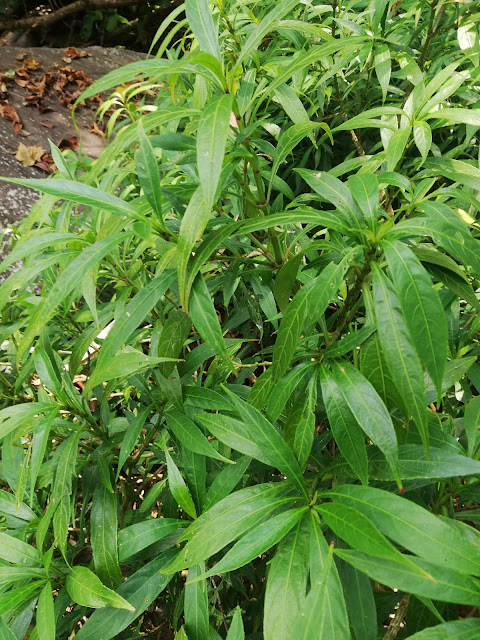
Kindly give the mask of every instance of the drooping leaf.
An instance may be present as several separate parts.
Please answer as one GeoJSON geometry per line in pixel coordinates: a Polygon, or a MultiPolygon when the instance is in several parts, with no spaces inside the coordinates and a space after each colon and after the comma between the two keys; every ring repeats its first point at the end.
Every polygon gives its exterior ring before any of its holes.
{"type": "Polygon", "coordinates": [[[115,493],[111,493],[103,484],[98,484],[94,492],[91,513],[91,543],[96,574],[103,583],[110,588],[115,589],[121,584],[121,572],[119,567],[117,543],[117,498],[115,493]]]}
{"type": "Polygon", "coordinates": [[[237,491],[217,503],[190,525],[180,540],[189,540],[172,564],[168,567],[168,571],[174,572],[199,563],[205,560],[279,509],[286,509],[290,505],[294,504],[298,497],[292,486],[285,483],[276,483],[272,484],[260,484],[237,491]]]}
{"type": "MultiPolygon", "coordinates": [[[[377,326],[377,332],[388,369],[403,402],[412,415],[423,442],[428,457],[428,450],[427,404],[421,363],[411,343],[397,297],[390,282],[376,264],[372,268],[373,293],[377,326]]],[[[415,310],[408,309],[407,313],[415,313],[415,310]]]]}
{"type": "Polygon", "coordinates": [[[443,306],[437,293],[433,288],[430,278],[418,259],[407,246],[399,242],[392,242],[384,244],[384,250],[402,309],[404,318],[418,354],[434,383],[437,389],[438,394],[441,394],[441,387],[447,359],[448,342],[447,327],[443,306]]]}
{"type": "Polygon", "coordinates": [[[66,588],[72,599],[77,603],[84,606],[95,608],[101,608],[107,606],[120,609],[126,609],[130,611],[136,611],[134,607],[122,597],[104,585],[96,575],[86,567],[80,566],[76,566],[72,568],[67,577],[66,588]]]}
{"type": "Polygon", "coordinates": [[[271,563],[267,577],[264,611],[264,632],[265,640],[287,640],[292,637],[295,618],[305,602],[308,570],[309,551],[308,520],[306,514],[291,531],[279,546],[271,563]]]}
{"type": "Polygon", "coordinates": [[[334,367],[333,371],[334,379],[349,407],[351,412],[364,432],[384,453],[395,477],[397,484],[402,485],[398,468],[398,449],[397,440],[390,414],[370,382],[353,366],[346,362],[342,362],[334,367]]]}
{"type": "Polygon", "coordinates": [[[332,432],[339,450],[363,484],[368,484],[368,463],[365,440],[365,436],[357,421],[352,413],[337,384],[333,375],[323,366],[321,372],[321,380],[322,396],[332,432]]]}

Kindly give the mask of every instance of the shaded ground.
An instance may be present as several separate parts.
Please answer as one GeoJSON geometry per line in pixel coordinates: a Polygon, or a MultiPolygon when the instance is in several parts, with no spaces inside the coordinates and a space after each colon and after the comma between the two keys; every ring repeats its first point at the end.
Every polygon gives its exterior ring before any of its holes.
{"type": "MultiPolygon", "coordinates": [[[[35,178],[47,177],[52,165],[52,159],[49,155],[49,138],[60,148],[76,148],[80,143],[84,153],[94,158],[98,156],[105,143],[101,130],[91,131],[99,101],[94,99],[76,110],[76,120],[79,130],[75,129],[71,117],[71,105],[86,86],[108,72],[123,65],[144,58],[145,54],[123,49],[92,47],[77,50],[53,49],[42,47],[27,48],[3,45],[0,49],[0,176],[35,178]],[[23,163],[33,163],[29,167],[23,163]]],[[[36,192],[2,180],[0,184],[0,228],[4,228],[27,215],[30,206],[37,198],[36,192]]]]}

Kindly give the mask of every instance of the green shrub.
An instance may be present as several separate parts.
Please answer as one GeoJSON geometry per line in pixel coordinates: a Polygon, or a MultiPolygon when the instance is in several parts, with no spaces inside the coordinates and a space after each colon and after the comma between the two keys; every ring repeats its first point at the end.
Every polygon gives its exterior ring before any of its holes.
{"type": "Polygon", "coordinates": [[[187,31],[158,32],[159,56],[113,71],[86,91],[83,97],[135,81],[110,123],[118,134],[93,164],[53,154],[59,171],[52,180],[20,181],[47,193],[13,232],[13,249],[1,266],[24,263],[0,288],[2,369],[0,534],[1,638],[104,640],[142,638],[307,640],[479,639],[480,511],[480,396],[478,279],[480,275],[478,132],[480,128],[478,17],[472,3],[360,1],[340,6],[290,0],[255,2],[186,0],[187,31]]]}

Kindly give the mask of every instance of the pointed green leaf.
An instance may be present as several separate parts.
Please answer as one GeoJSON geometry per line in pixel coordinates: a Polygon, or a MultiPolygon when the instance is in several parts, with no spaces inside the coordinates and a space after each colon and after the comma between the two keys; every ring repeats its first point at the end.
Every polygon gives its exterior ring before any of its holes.
{"type": "Polygon", "coordinates": [[[138,180],[146,198],[152,207],[162,228],[166,230],[163,220],[162,209],[163,196],[160,184],[160,177],[157,160],[152,145],[143,128],[142,122],[140,119],[137,129],[138,139],[138,148],[135,154],[135,162],[137,170],[138,180]]]}
{"type": "Polygon", "coordinates": [[[208,608],[207,585],[205,579],[195,580],[204,573],[204,565],[197,565],[189,568],[185,590],[184,611],[185,623],[185,627],[189,640],[209,640],[209,613],[208,608]]]}
{"type": "Polygon", "coordinates": [[[480,559],[475,551],[476,547],[472,542],[464,538],[456,531],[438,517],[422,507],[409,500],[380,489],[355,485],[342,485],[323,494],[337,501],[350,506],[362,512],[382,533],[407,550],[427,559],[434,559],[435,564],[441,567],[448,567],[457,572],[476,575],[480,575],[480,559]]]}
{"type": "Polygon", "coordinates": [[[424,570],[431,574],[434,580],[427,580],[413,570],[408,569],[404,565],[391,560],[384,560],[377,557],[353,550],[336,549],[336,553],[339,557],[353,565],[356,569],[365,573],[381,584],[417,595],[437,600],[462,604],[468,604],[475,605],[479,602],[480,582],[470,576],[463,575],[449,568],[442,567],[423,559],[411,557],[411,561],[424,570]]]}
{"type": "Polygon", "coordinates": [[[269,459],[271,465],[277,468],[288,478],[294,481],[307,498],[305,484],[299,464],[293,453],[283,438],[271,423],[256,409],[228,390],[228,394],[246,427],[252,441],[263,451],[265,456],[269,459]]]}
{"type": "Polygon", "coordinates": [[[185,0],[185,9],[188,22],[191,29],[202,50],[214,56],[221,61],[218,39],[218,33],[213,21],[212,15],[208,0],[185,0]]]}
{"type": "Polygon", "coordinates": [[[190,316],[195,327],[204,341],[215,351],[232,371],[236,371],[228,353],[219,321],[215,310],[214,305],[203,276],[199,274],[196,279],[192,288],[190,304],[190,316]]]}
{"type": "Polygon", "coordinates": [[[172,494],[178,505],[189,515],[195,519],[196,517],[196,512],[192,497],[177,466],[171,457],[167,450],[165,450],[165,454],[167,463],[169,487],[172,494]]]}
{"type": "Polygon", "coordinates": [[[477,239],[473,238],[467,226],[453,210],[448,206],[439,202],[425,201],[420,205],[427,215],[427,226],[428,232],[436,242],[466,266],[472,266],[477,273],[480,273],[480,243],[477,239]]]}
{"type": "MultiPolygon", "coordinates": [[[[98,262],[116,246],[131,235],[131,233],[120,233],[100,240],[82,251],[78,257],[71,261],[59,276],[45,298],[38,304],[29,321],[28,327],[19,346],[16,359],[20,361],[30,346],[32,340],[37,335],[50,319],[54,313],[55,309],[77,286],[85,274],[98,264],[98,262]]],[[[48,180],[49,183],[54,183],[54,180],[48,180]]]]}
{"type": "Polygon", "coordinates": [[[239,568],[244,566],[267,551],[280,541],[297,523],[308,508],[304,507],[302,508],[292,509],[271,518],[245,535],[223,556],[221,560],[210,569],[202,578],[225,573],[239,568]]]}
{"type": "MultiPolygon", "coordinates": [[[[101,370],[109,370],[112,364],[115,366],[115,357],[117,353],[129,340],[132,335],[162,297],[174,280],[175,273],[169,270],[152,280],[135,295],[116,318],[112,327],[102,345],[97,360],[95,369],[87,383],[88,388],[92,388],[101,381],[101,370]]],[[[109,374],[111,378],[117,376],[109,374]]]]}
{"type": "Polygon", "coordinates": [[[186,416],[177,411],[172,410],[166,413],[167,426],[184,446],[197,454],[220,460],[229,464],[233,464],[233,461],[226,458],[216,451],[195,423],[186,416]]]}
{"type": "Polygon", "coordinates": [[[148,406],[143,408],[129,425],[122,440],[118,461],[116,478],[117,480],[124,465],[128,457],[134,448],[140,434],[148,417],[152,411],[153,405],[148,406]]]}
{"type": "Polygon", "coordinates": [[[378,215],[379,205],[379,187],[377,179],[374,174],[364,173],[360,173],[355,175],[351,175],[348,179],[348,186],[367,223],[372,230],[375,230],[378,215]]]}
{"type": "MultiPolygon", "coordinates": [[[[428,458],[428,449],[427,401],[421,363],[411,342],[400,307],[398,299],[390,282],[375,262],[372,266],[372,280],[377,326],[377,333],[385,358],[388,369],[397,389],[414,420],[422,440],[428,458]]],[[[407,314],[416,314],[416,308],[408,308],[407,314]]],[[[443,344],[438,346],[443,349],[443,344]]]]}
{"type": "Polygon", "coordinates": [[[441,394],[441,387],[447,359],[448,345],[448,334],[445,314],[438,293],[433,288],[430,278],[418,259],[407,246],[400,242],[394,241],[384,244],[385,255],[390,269],[406,323],[418,354],[434,383],[438,393],[441,394]]]}
{"type": "Polygon", "coordinates": [[[147,218],[141,213],[139,209],[134,203],[126,201],[118,197],[105,192],[98,188],[83,184],[79,182],[62,178],[53,180],[47,179],[18,179],[8,178],[9,181],[26,186],[57,197],[88,206],[95,207],[137,220],[147,221],[147,218]]]}
{"type": "Polygon", "coordinates": [[[117,538],[117,497],[115,493],[111,493],[101,482],[94,490],[90,520],[91,530],[90,537],[96,574],[101,581],[110,588],[116,589],[121,583],[122,578],[118,561],[117,538]]]}
{"type": "Polygon", "coordinates": [[[401,482],[398,467],[398,448],[396,435],[389,412],[373,387],[368,381],[357,369],[346,361],[336,365],[333,370],[334,378],[353,415],[366,435],[380,448],[386,457],[393,471],[397,484],[401,487],[401,482]]]}
{"type": "Polygon", "coordinates": [[[296,526],[280,544],[270,565],[266,583],[264,613],[264,634],[265,640],[289,640],[293,637],[295,617],[302,608],[305,600],[308,570],[309,550],[308,519],[305,515],[296,526]]]}
{"type": "Polygon", "coordinates": [[[335,295],[342,281],[344,272],[344,266],[331,263],[318,276],[302,287],[293,298],[285,312],[278,333],[273,352],[272,374],[275,381],[279,380],[287,370],[294,356],[295,350],[299,340],[302,328],[308,317],[315,321],[324,313],[329,302],[335,295]]]}
{"type": "Polygon", "coordinates": [[[180,540],[188,540],[186,545],[179,554],[175,560],[166,570],[175,572],[204,561],[279,509],[285,510],[298,499],[298,493],[292,489],[292,485],[282,482],[278,483],[259,484],[240,490],[228,496],[213,506],[190,525],[180,540]]]}
{"type": "Polygon", "coordinates": [[[93,612],[86,622],[75,636],[76,640],[109,640],[115,638],[145,611],[155,600],[168,584],[173,576],[161,574],[162,569],[169,563],[174,552],[170,550],[154,559],[132,575],[118,589],[117,595],[123,598],[135,608],[134,612],[122,609],[116,609],[112,607],[106,607],[93,612]]]}
{"type": "Polygon", "coordinates": [[[66,588],[71,598],[77,603],[83,606],[94,608],[100,608],[109,606],[120,609],[126,609],[130,611],[136,611],[134,607],[122,597],[104,585],[96,575],[86,567],[82,566],[76,566],[71,569],[66,581],[66,588]]]}
{"type": "Polygon", "coordinates": [[[344,458],[352,468],[356,476],[361,480],[362,484],[368,484],[368,463],[365,440],[365,436],[357,421],[352,413],[337,384],[333,375],[323,366],[321,372],[321,381],[322,395],[330,426],[337,445],[344,458]]]}
{"type": "Polygon", "coordinates": [[[410,636],[408,640],[468,640],[472,639],[476,636],[480,636],[480,619],[465,618],[465,619],[449,622],[433,627],[426,628],[410,636]]]}
{"type": "Polygon", "coordinates": [[[480,440],[480,396],[474,396],[467,404],[465,408],[464,419],[464,426],[468,444],[468,455],[472,457],[477,451],[480,440]]]}
{"type": "Polygon", "coordinates": [[[240,607],[236,607],[229,630],[227,635],[226,640],[245,640],[245,636],[242,618],[241,611],[240,607]]]}
{"type": "Polygon", "coordinates": [[[118,549],[119,561],[123,562],[130,557],[147,547],[157,542],[179,528],[185,526],[187,522],[170,518],[158,518],[148,520],[134,524],[121,530],[118,535],[118,549]]]}

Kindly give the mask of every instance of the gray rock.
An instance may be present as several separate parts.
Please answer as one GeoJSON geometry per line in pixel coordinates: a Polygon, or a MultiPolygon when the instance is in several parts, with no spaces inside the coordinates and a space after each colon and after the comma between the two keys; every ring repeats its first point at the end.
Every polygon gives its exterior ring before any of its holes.
{"type": "MultiPolygon", "coordinates": [[[[11,122],[0,116],[0,176],[19,178],[46,178],[46,172],[36,167],[24,167],[14,156],[20,143],[27,145],[41,145],[45,150],[49,150],[48,138],[56,144],[75,135],[81,141],[82,151],[94,159],[98,156],[105,144],[104,139],[89,131],[94,120],[96,104],[78,108],[75,115],[78,129],[73,125],[70,109],[59,101],[58,96],[55,91],[41,99],[46,109],[42,114],[36,106],[27,106],[22,103],[27,94],[26,89],[14,84],[8,84],[8,102],[14,106],[22,121],[23,129],[30,135],[26,137],[15,133],[11,122]]],[[[96,80],[112,70],[129,63],[145,58],[145,54],[122,49],[95,47],[80,49],[92,55],[88,57],[74,58],[69,62],[64,61],[65,49],[52,49],[44,47],[35,47],[1,46],[0,51],[0,72],[5,72],[22,66],[22,61],[17,59],[19,55],[36,60],[40,63],[40,71],[47,72],[69,65],[77,70],[83,71],[91,80],[96,80]]],[[[4,229],[25,217],[31,205],[39,197],[36,191],[11,183],[0,181],[0,228],[4,229]]]]}

